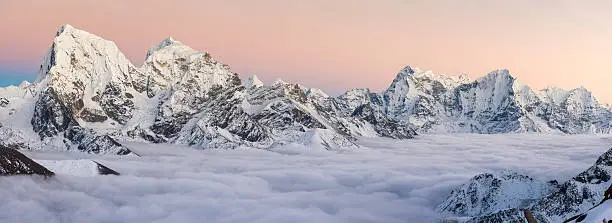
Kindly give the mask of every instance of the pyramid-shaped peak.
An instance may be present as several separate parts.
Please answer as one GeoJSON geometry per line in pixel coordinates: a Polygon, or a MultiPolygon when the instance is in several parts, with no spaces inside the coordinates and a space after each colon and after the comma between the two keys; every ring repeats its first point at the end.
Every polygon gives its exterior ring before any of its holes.
{"type": "Polygon", "coordinates": [[[404,67],[399,73],[411,74],[415,73],[415,70],[410,66],[408,65],[404,67]]]}
{"type": "Polygon", "coordinates": [[[393,86],[394,85],[399,82],[405,81],[408,77],[409,76],[415,73],[415,70],[410,66],[405,66],[404,68],[397,73],[391,85],[393,86]]]}
{"type": "Polygon", "coordinates": [[[256,76],[258,75],[251,75],[247,80],[246,85],[245,87],[249,89],[252,88],[260,87],[264,85],[262,81],[256,76]]]}
{"type": "MultiPolygon", "coordinates": [[[[108,71],[108,67],[112,67],[112,70],[123,69],[124,67],[132,65],[119,49],[113,41],[106,40],[96,35],[74,27],[68,24],[64,24],[58,29],[52,44],[44,58],[36,82],[40,82],[46,79],[48,72],[54,67],[59,70],[53,73],[60,75],[64,75],[65,77],[76,78],[78,72],[73,71],[73,69],[86,70],[93,73],[101,73],[92,71],[98,69],[108,71]],[[94,59],[94,55],[105,58],[100,60],[94,59]]],[[[113,73],[109,71],[104,73],[113,73]]]]}

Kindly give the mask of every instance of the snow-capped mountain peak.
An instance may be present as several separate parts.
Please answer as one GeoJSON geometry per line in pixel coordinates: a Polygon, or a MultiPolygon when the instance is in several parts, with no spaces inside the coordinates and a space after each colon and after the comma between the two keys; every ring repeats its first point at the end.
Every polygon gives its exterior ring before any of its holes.
{"type": "Polygon", "coordinates": [[[68,24],[64,24],[57,30],[56,35],[56,36],[60,36],[62,34],[66,31],[68,31],[68,32],[73,29],[75,28],[72,25],[68,24]]]}
{"type": "Polygon", "coordinates": [[[171,53],[176,54],[180,54],[199,53],[198,51],[194,50],[181,42],[176,40],[170,36],[160,42],[156,45],[152,46],[148,51],[146,56],[145,59],[147,59],[153,54],[159,51],[164,50],[165,50],[165,54],[171,53]]]}
{"type": "Polygon", "coordinates": [[[255,88],[263,86],[265,84],[256,76],[258,75],[251,75],[247,80],[245,84],[245,87],[249,89],[251,88],[255,88]]]}
{"type": "Polygon", "coordinates": [[[407,75],[415,73],[414,69],[409,65],[405,66],[402,70],[399,71],[401,72],[398,72],[398,75],[402,74],[403,75],[407,75]]]}
{"type": "Polygon", "coordinates": [[[23,88],[30,86],[32,84],[29,82],[24,80],[24,81],[21,82],[18,86],[18,87],[23,88]]]}
{"type": "Polygon", "coordinates": [[[273,82],[272,86],[281,86],[289,84],[289,83],[281,79],[282,78],[278,78],[273,82]]]}

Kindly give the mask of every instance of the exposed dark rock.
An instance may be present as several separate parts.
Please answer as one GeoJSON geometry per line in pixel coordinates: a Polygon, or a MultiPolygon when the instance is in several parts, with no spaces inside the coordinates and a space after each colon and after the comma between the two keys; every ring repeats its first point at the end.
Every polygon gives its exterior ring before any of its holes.
{"type": "Polygon", "coordinates": [[[54,173],[26,156],[18,151],[17,150],[2,146],[0,146],[0,175],[34,175],[53,176],[54,173]]]}
{"type": "Polygon", "coordinates": [[[106,85],[105,89],[100,98],[100,105],[108,117],[112,118],[121,124],[125,124],[128,120],[132,118],[132,112],[134,108],[134,103],[126,95],[130,93],[124,93],[119,84],[111,84],[106,85]]]}
{"type": "Polygon", "coordinates": [[[41,138],[43,138],[54,136],[61,132],[65,131],[74,120],[72,110],[66,106],[58,96],[53,88],[47,88],[47,90],[42,93],[35,104],[34,113],[31,122],[34,131],[38,133],[41,138]]]}
{"type": "Polygon", "coordinates": [[[100,162],[92,161],[97,164],[98,171],[100,175],[120,175],[120,173],[116,172],[116,171],[109,168],[99,163],[100,162]]]}
{"type": "MultiPolygon", "coordinates": [[[[171,117],[167,117],[157,116],[154,123],[150,128],[154,133],[167,139],[171,139],[175,138],[182,129],[185,124],[192,118],[193,114],[185,113],[174,113],[171,117]]],[[[168,140],[163,140],[166,141],[168,140]]]]}
{"type": "Polygon", "coordinates": [[[374,126],[376,132],[380,134],[381,136],[399,139],[406,139],[413,138],[417,133],[411,128],[409,124],[404,123],[400,123],[387,117],[371,107],[372,105],[368,104],[364,104],[356,108],[350,116],[353,117],[364,120],[374,126]]]}
{"type": "Polygon", "coordinates": [[[9,100],[3,97],[0,97],[0,107],[5,107],[9,104],[9,100]]]}
{"type": "Polygon", "coordinates": [[[87,122],[103,122],[107,120],[109,118],[105,115],[104,111],[86,108],[80,112],[79,117],[83,120],[87,122]]]}

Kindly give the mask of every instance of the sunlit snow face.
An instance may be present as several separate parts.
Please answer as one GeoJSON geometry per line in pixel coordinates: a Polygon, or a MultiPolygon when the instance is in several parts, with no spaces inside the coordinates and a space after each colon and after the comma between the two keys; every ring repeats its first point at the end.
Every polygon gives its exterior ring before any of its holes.
{"type": "Polygon", "coordinates": [[[9,222],[278,222],[432,222],[438,217],[433,209],[449,195],[451,189],[482,172],[495,172],[510,168],[542,180],[556,179],[565,180],[591,165],[599,155],[607,150],[612,141],[612,137],[522,134],[514,135],[427,135],[404,141],[385,139],[368,139],[361,142],[367,147],[352,151],[334,152],[291,145],[271,151],[247,149],[230,150],[196,150],[180,146],[125,143],[143,157],[105,156],[91,155],[75,152],[27,152],[26,154],[36,160],[94,159],[120,172],[121,176],[89,176],[84,172],[72,172],[68,165],[56,169],[56,178],[46,180],[27,177],[0,178],[0,211],[0,219],[9,222]]]}

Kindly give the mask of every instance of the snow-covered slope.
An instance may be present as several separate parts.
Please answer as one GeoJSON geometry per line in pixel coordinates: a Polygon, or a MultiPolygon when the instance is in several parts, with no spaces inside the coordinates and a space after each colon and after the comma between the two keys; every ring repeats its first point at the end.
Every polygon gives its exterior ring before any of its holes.
{"type": "Polygon", "coordinates": [[[503,176],[501,181],[494,177],[492,181],[483,181],[483,176],[490,176],[486,174],[477,176],[468,183],[453,191],[447,200],[438,207],[440,212],[447,217],[474,217],[468,222],[506,222],[510,222],[514,219],[521,219],[523,214],[522,209],[530,209],[539,222],[559,222],[589,210],[600,203],[604,197],[604,191],[611,186],[612,166],[612,148],[599,157],[594,165],[569,180],[559,184],[555,180],[548,183],[537,183],[528,176],[514,177],[509,181],[503,176]]]}
{"type": "Polygon", "coordinates": [[[611,112],[583,88],[567,91],[552,89],[535,92],[512,77],[507,70],[496,71],[471,82],[466,76],[450,77],[408,66],[399,72],[387,90],[378,93],[365,89],[354,89],[334,98],[319,89],[279,81],[267,86],[254,75],[244,82],[228,66],[215,60],[209,53],[197,51],[170,37],[149,49],[143,67],[136,67],[123,55],[114,43],[66,24],[59,30],[41,66],[36,83],[0,89],[0,136],[4,141],[24,147],[80,150],[95,153],[127,154],[132,153],[115,140],[124,140],[187,144],[202,148],[236,148],[240,146],[266,148],[289,143],[315,143],[325,149],[356,148],[355,137],[388,137],[402,139],[412,138],[417,132],[443,132],[498,133],[521,132],[610,133],[611,112]]]}
{"type": "Polygon", "coordinates": [[[566,221],[570,223],[589,222],[608,222],[611,218],[612,220],[612,199],[609,199],[602,201],[603,202],[590,210],[577,216],[574,220],[566,221]]]}
{"type": "Polygon", "coordinates": [[[486,215],[501,210],[519,207],[520,208],[528,207],[533,202],[543,197],[551,192],[557,185],[552,182],[540,182],[528,176],[512,172],[507,172],[497,175],[488,173],[478,175],[473,178],[466,184],[452,191],[450,197],[438,207],[439,211],[444,215],[465,217],[486,215]]]}

